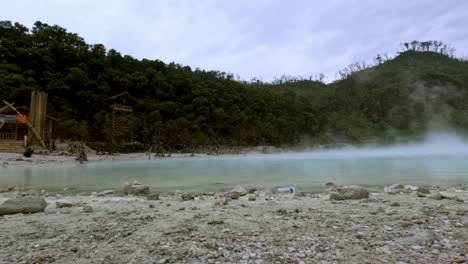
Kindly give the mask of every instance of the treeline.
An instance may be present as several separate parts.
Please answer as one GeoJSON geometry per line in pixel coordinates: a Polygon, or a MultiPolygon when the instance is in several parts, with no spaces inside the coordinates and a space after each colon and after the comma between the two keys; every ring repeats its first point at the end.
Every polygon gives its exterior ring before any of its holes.
{"type": "Polygon", "coordinates": [[[28,105],[30,90],[43,90],[49,94],[49,115],[59,118],[55,131],[56,138],[100,142],[112,142],[112,118],[109,97],[127,91],[136,99],[134,113],[124,118],[129,130],[118,141],[139,142],[146,145],[162,145],[167,149],[198,149],[207,146],[251,146],[264,145],[289,146],[307,143],[313,145],[337,142],[363,143],[370,142],[392,142],[402,137],[415,137],[427,128],[430,117],[439,107],[450,110],[448,121],[461,129],[468,128],[467,102],[464,83],[468,78],[467,63],[447,57],[446,49],[438,44],[437,53],[433,42],[429,51],[417,48],[402,52],[395,58],[370,65],[352,66],[342,79],[327,85],[323,74],[316,74],[307,78],[284,76],[268,84],[257,80],[248,82],[236,81],[232,74],[215,71],[207,71],[173,63],[168,64],[158,60],[139,60],[99,44],[87,44],[81,37],[60,27],[38,22],[30,29],[18,23],[2,21],[0,25],[0,98],[22,105],[28,105]],[[433,87],[451,87],[447,90],[437,89],[433,87]]]}
{"type": "Polygon", "coordinates": [[[167,64],[158,60],[139,60],[127,55],[122,55],[114,49],[107,50],[102,44],[89,45],[78,34],[69,33],[63,28],[37,22],[31,30],[21,24],[4,21],[0,23],[0,98],[15,102],[19,105],[28,105],[30,91],[35,89],[43,90],[49,94],[49,114],[60,119],[56,126],[55,133],[57,138],[109,142],[112,136],[111,114],[109,97],[127,91],[136,98],[135,113],[126,117],[129,128],[128,137],[118,140],[131,140],[151,145],[162,143],[167,148],[183,147],[194,148],[206,145],[246,146],[269,144],[275,145],[294,144],[298,143],[302,135],[314,135],[317,131],[316,117],[318,113],[304,98],[294,95],[281,95],[244,83],[234,81],[232,75],[221,72],[196,69],[173,63],[167,64]]]}

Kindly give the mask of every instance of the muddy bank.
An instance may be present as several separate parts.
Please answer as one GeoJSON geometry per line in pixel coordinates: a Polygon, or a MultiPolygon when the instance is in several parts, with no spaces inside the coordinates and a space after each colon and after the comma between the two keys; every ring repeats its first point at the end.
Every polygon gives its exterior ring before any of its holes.
{"type": "MultiPolygon", "coordinates": [[[[329,200],[329,193],[296,195],[292,194],[277,194],[262,190],[232,199],[227,198],[222,194],[187,194],[177,193],[152,200],[146,198],[123,196],[83,196],[45,197],[48,205],[43,213],[0,216],[0,263],[451,263],[462,263],[467,260],[468,246],[468,188],[451,189],[431,188],[427,198],[415,191],[401,192],[371,192],[368,198],[352,200],[329,200]],[[57,199],[71,201],[74,206],[58,208],[57,199]],[[441,193],[446,197],[435,197],[441,193]]],[[[0,202],[15,196],[15,192],[1,194],[0,202]]]]}

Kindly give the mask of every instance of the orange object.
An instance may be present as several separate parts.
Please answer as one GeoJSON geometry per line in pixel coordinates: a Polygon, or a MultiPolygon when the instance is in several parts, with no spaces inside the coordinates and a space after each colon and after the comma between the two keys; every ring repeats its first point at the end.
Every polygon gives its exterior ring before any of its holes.
{"type": "Polygon", "coordinates": [[[17,119],[19,123],[25,124],[27,121],[27,116],[25,115],[17,115],[16,118],[17,119]]]}

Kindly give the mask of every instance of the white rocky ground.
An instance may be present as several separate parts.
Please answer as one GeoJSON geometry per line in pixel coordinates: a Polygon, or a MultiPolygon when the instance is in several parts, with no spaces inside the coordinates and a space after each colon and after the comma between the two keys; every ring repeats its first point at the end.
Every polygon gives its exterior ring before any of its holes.
{"type": "MultiPolygon", "coordinates": [[[[181,194],[168,195],[157,200],[149,200],[145,198],[109,196],[102,197],[90,196],[45,197],[48,206],[45,212],[25,215],[21,214],[0,216],[0,263],[239,263],[451,263],[463,263],[467,261],[468,247],[468,205],[461,200],[468,201],[468,188],[462,186],[457,189],[447,189],[445,194],[459,197],[455,199],[436,200],[417,196],[415,192],[406,192],[394,194],[382,193],[372,193],[368,199],[336,201],[328,200],[328,194],[306,194],[302,195],[276,194],[261,191],[228,201],[218,195],[195,195],[195,200],[182,201],[181,194]],[[57,208],[55,201],[65,199],[74,203],[73,207],[57,208]]],[[[15,196],[15,192],[0,194],[0,202],[15,196]]],[[[431,193],[443,191],[439,188],[432,187],[431,193]]],[[[184,195],[187,200],[191,195],[184,195]]]]}

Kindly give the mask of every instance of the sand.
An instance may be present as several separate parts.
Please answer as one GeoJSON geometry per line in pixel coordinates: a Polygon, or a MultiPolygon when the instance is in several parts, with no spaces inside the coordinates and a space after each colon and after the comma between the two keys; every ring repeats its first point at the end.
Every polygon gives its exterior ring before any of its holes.
{"type": "MultiPolygon", "coordinates": [[[[46,197],[48,205],[46,212],[26,215],[20,214],[0,217],[0,263],[260,263],[446,263],[467,261],[468,247],[468,207],[465,203],[450,199],[435,200],[418,196],[413,192],[393,194],[372,192],[369,199],[337,201],[329,200],[327,193],[311,194],[275,194],[262,190],[227,202],[220,194],[194,194],[196,200],[182,201],[182,193],[177,193],[162,197],[158,200],[148,200],[142,197],[77,195],[46,197]],[[69,199],[75,206],[68,208],[56,208],[56,199],[69,199]],[[85,205],[91,206],[94,211],[88,214],[82,210],[85,205]]],[[[467,186],[456,189],[447,189],[443,187],[431,187],[431,193],[443,191],[456,196],[461,200],[468,201],[468,190],[467,186]]],[[[16,192],[0,193],[0,202],[15,196],[16,192]]]]}

